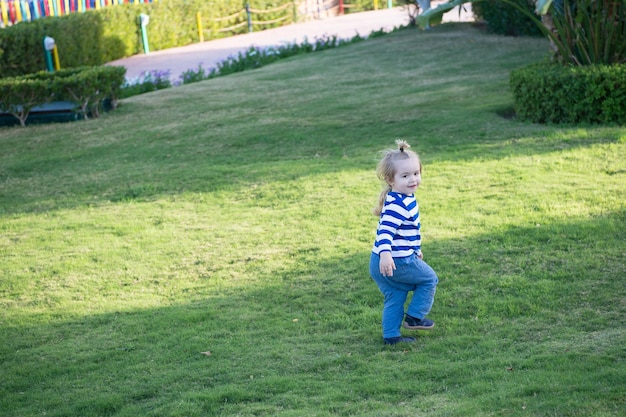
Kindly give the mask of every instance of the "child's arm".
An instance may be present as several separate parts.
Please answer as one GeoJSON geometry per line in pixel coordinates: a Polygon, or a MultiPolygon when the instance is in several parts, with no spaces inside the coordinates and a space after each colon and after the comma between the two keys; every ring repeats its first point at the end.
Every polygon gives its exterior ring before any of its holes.
{"type": "Polygon", "coordinates": [[[389,277],[393,276],[393,272],[396,268],[391,252],[393,239],[405,216],[406,209],[395,202],[385,205],[381,218],[377,232],[377,241],[376,243],[380,250],[379,254],[380,256],[379,268],[380,272],[383,276],[389,277]]]}
{"type": "Polygon", "coordinates": [[[384,276],[390,277],[393,276],[393,272],[396,268],[391,252],[386,251],[380,253],[380,258],[379,267],[380,273],[384,276]]]}

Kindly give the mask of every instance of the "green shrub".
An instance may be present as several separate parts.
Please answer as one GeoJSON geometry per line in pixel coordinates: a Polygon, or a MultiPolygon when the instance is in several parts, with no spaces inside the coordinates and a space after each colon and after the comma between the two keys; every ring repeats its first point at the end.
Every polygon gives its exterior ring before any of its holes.
{"type": "Polygon", "coordinates": [[[24,127],[32,108],[54,101],[69,101],[75,103],[81,114],[86,119],[89,115],[97,118],[104,99],[108,99],[112,108],[115,108],[121,93],[121,87],[125,80],[126,69],[122,67],[110,66],[85,67],[65,69],[52,73],[43,71],[24,76],[0,79],[0,111],[9,113],[17,118],[24,127]]]}
{"type": "MultiPolygon", "coordinates": [[[[48,17],[16,25],[0,30],[0,78],[34,73],[46,69],[45,58],[42,41],[46,35],[55,39],[62,68],[99,65],[143,52],[142,38],[139,23],[139,15],[144,13],[150,16],[150,23],[146,26],[150,50],[154,51],[191,44],[199,41],[197,22],[197,12],[201,15],[204,41],[248,32],[246,13],[241,13],[231,20],[215,20],[242,10],[244,4],[239,0],[169,0],[145,4],[124,4],[57,17],[48,17]],[[222,29],[245,23],[230,32],[222,29]]],[[[287,18],[274,24],[253,24],[254,31],[294,23],[293,6],[280,11],[252,15],[255,22],[268,22],[275,19],[280,15],[287,18]]],[[[290,0],[256,0],[251,4],[257,10],[272,10],[284,4],[293,5],[290,0]]]]}
{"type": "Polygon", "coordinates": [[[121,87],[125,80],[124,76],[126,71],[124,67],[84,67],[68,76],[55,79],[56,89],[62,98],[76,103],[85,119],[89,116],[98,117],[102,103],[106,98],[110,98],[113,108],[117,107],[117,102],[120,96],[121,87]]]}
{"type": "MultiPolygon", "coordinates": [[[[125,81],[121,88],[119,99],[125,98],[172,87],[172,84],[170,80],[170,71],[154,70],[148,72],[144,72],[134,79],[125,81]]],[[[194,82],[203,80],[205,77],[195,77],[194,82]]]]}
{"type": "Polygon", "coordinates": [[[0,67],[1,77],[11,77],[38,72],[46,69],[43,40],[46,35],[55,39],[62,68],[70,67],[99,65],[110,60],[122,57],[125,51],[120,46],[114,47],[115,43],[105,41],[104,35],[105,29],[104,15],[94,12],[75,14],[58,17],[48,17],[31,22],[27,22],[0,30],[0,67]]]}
{"type": "Polygon", "coordinates": [[[565,66],[552,63],[539,63],[511,71],[510,83],[514,99],[517,116],[521,119],[538,123],[592,123],[607,123],[626,124],[626,64],[609,66],[605,65],[565,66]]]}
{"type": "MultiPolygon", "coordinates": [[[[477,1],[472,3],[472,10],[477,20],[483,19],[486,23],[489,31],[495,33],[510,36],[542,36],[541,30],[533,20],[517,8],[500,0],[485,0],[483,1],[477,1]]],[[[535,3],[533,0],[510,0],[519,6],[530,13],[534,13],[535,3]]]]}
{"type": "Polygon", "coordinates": [[[0,112],[6,112],[17,118],[23,127],[31,111],[35,107],[47,103],[54,97],[54,91],[50,83],[40,79],[29,79],[25,77],[10,79],[0,79],[0,112]]]}

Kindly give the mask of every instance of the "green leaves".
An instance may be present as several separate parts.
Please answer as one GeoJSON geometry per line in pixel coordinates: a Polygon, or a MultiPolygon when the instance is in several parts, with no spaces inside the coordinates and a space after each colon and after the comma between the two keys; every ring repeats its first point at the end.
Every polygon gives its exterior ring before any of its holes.
{"type": "Polygon", "coordinates": [[[626,124],[626,91],[622,86],[626,85],[626,65],[614,65],[564,66],[551,63],[540,63],[511,71],[510,82],[518,118],[540,123],[611,123],[626,124]]]}
{"type": "Polygon", "coordinates": [[[50,101],[55,94],[50,84],[40,79],[29,79],[24,77],[13,79],[0,79],[0,111],[5,111],[11,114],[17,118],[22,126],[25,126],[26,121],[31,111],[34,107],[50,101]]]}
{"type": "MultiPolygon", "coordinates": [[[[530,13],[514,1],[500,0],[504,3],[516,8],[535,22],[546,37],[550,38],[556,52],[556,59],[563,64],[585,65],[600,64],[612,65],[626,62],[626,1],[610,0],[537,0],[536,13],[544,17],[540,20],[537,16],[530,13]]],[[[425,28],[441,19],[442,15],[456,7],[466,3],[473,3],[482,0],[452,0],[426,12],[416,18],[416,22],[420,28],[425,28]]]]}
{"type": "Polygon", "coordinates": [[[552,2],[551,17],[554,25],[553,38],[559,52],[559,60],[565,64],[585,65],[600,64],[608,65],[626,63],[626,2],[605,0],[580,0],[576,1],[564,0],[558,4],[552,2]]]}
{"type": "Polygon", "coordinates": [[[452,0],[447,3],[443,3],[436,7],[437,8],[432,8],[416,17],[416,22],[417,26],[423,29],[427,28],[432,24],[437,24],[441,22],[444,14],[448,12],[454,8],[463,4],[473,2],[470,0],[452,0]]]}
{"type": "Polygon", "coordinates": [[[114,107],[120,95],[121,86],[124,82],[124,76],[126,71],[124,67],[106,66],[102,67],[85,67],[66,69],[51,73],[43,71],[26,76],[0,79],[0,110],[6,111],[18,118],[22,126],[24,126],[32,109],[37,106],[50,102],[68,100],[76,103],[85,119],[90,115],[97,117],[101,103],[105,98],[110,98],[114,107]]]}

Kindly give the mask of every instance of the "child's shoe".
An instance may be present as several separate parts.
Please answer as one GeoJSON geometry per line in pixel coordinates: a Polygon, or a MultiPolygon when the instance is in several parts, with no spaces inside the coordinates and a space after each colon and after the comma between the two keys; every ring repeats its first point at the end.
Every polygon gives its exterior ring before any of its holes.
{"type": "Polygon", "coordinates": [[[420,319],[410,316],[407,313],[405,316],[405,320],[403,323],[403,327],[410,330],[429,330],[433,328],[435,324],[432,320],[426,318],[420,319]]]}
{"type": "Polygon", "coordinates": [[[393,345],[401,342],[408,343],[412,343],[416,341],[416,339],[412,337],[405,337],[397,336],[399,337],[385,338],[383,339],[385,344],[389,345],[393,345]]]}

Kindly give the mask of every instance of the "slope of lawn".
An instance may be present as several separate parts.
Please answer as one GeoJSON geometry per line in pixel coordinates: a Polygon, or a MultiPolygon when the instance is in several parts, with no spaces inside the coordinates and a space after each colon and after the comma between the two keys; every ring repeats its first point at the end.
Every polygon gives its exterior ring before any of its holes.
{"type": "Polygon", "coordinates": [[[626,128],[611,126],[545,126],[522,123],[513,118],[508,71],[544,58],[549,48],[543,39],[490,36],[468,24],[446,24],[425,32],[409,29],[344,47],[291,58],[260,69],[129,98],[117,110],[88,121],[0,129],[0,416],[617,416],[626,414],[626,289],[626,128]],[[440,284],[431,317],[437,324],[433,331],[417,333],[417,343],[383,346],[380,329],[382,297],[368,274],[368,261],[377,221],[371,214],[381,186],[374,173],[379,152],[405,138],[422,157],[425,167],[423,185],[419,190],[425,258],[439,274],[440,284]]]}

